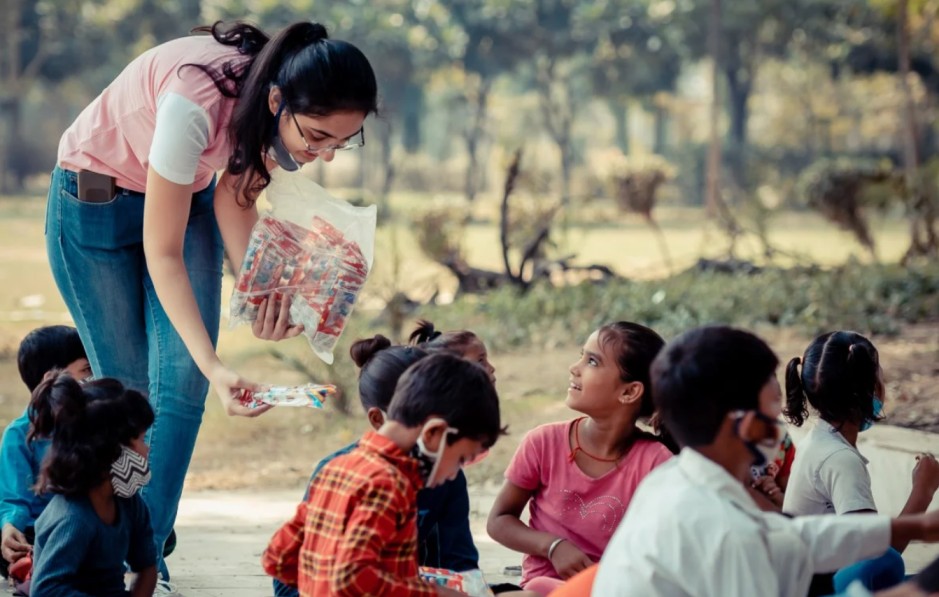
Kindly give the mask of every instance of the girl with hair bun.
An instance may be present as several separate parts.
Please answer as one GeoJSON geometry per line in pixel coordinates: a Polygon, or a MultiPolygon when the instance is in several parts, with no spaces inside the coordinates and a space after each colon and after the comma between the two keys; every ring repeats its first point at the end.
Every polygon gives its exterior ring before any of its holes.
{"type": "Polygon", "coordinates": [[[494,384],[496,382],[495,369],[488,359],[488,352],[485,344],[474,332],[467,330],[459,330],[443,332],[436,330],[432,322],[425,320],[418,320],[417,327],[409,337],[409,342],[424,349],[429,353],[448,352],[470,361],[478,364],[486,370],[494,384]]]}
{"type": "MultiPolygon", "coordinates": [[[[46,240],[53,276],[85,345],[96,377],[115,377],[149,396],[159,420],[147,439],[152,451],[153,481],[144,497],[151,512],[158,552],[171,532],[211,383],[228,415],[258,416],[268,408],[249,409],[238,402],[239,391],[257,388],[223,363],[216,352],[219,325],[223,254],[227,253],[233,271],[239,272],[258,213],[255,203],[277,166],[290,171],[316,159],[331,162],[336,152],[364,146],[364,119],[377,110],[377,80],[368,59],[354,44],[331,38],[323,25],[301,20],[271,35],[252,25],[239,22],[195,28],[192,35],[161,44],[136,57],[80,115],[62,136],[48,194],[46,240]]],[[[276,293],[262,301],[252,330],[257,337],[274,341],[297,336],[303,328],[289,325],[288,300],[276,293]]],[[[165,581],[169,573],[160,555],[158,566],[165,581]]]]}
{"type": "Polygon", "coordinates": [[[35,396],[54,406],[47,415],[33,419],[35,433],[52,437],[52,444],[43,465],[36,490],[55,494],[37,521],[31,594],[39,596],[151,596],[157,583],[156,553],[148,509],[138,492],[149,481],[148,449],[142,438],[154,421],[154,413],[147,399],[138,392],[126,388],[117,380],[106,378],[80,385],[67,374],[47,377],[37,388],[35,396]],[[137,576],[129,593],[124,585],[125,563],[137,576]]]}
{"type": "MultiPolygon", "coordinates": [[[[801,427],[809,417],[809,407],[818,414],[818,420],[798,447],[783,504],[783,512],[792,515],[876,513],[867,461],[857,448],[857,436],[884,418],[885,386],[877,348],[865,337],[852,331],[837,331],[824,334],[814,339],[801,358],[792,358],[786,369],[786,404],[784,413],[791,424],[801,427]]],[[[904,579],[904,564],[900,555],[909,541],[895,540],[890,550],[882,557],[857,563],[834,574],[835,592],[845,591],[850,580],[860,578],[869,590],[885,589],[904,579]]],[[[939,464],[931,454],[919,454],[912,474],[913,488],[901,514],[915,514],[925,512],[939,486],[939,464]]]]}

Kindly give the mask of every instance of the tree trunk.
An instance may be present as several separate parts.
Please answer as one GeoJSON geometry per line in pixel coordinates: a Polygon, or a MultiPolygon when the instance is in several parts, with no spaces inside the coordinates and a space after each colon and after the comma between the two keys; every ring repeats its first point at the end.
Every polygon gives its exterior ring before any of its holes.
{"type": "Polygon", "coordinates": [[[473,111],[464,135],[468,159],[464,189],[466,200],[472,203],[478,192],[480,184],[480,166],[479,143],[482,138],[487,116],[489,95],[491,88],[491,80],[481,77],[478,86],[475,101],[470,102],[473,111]]]}
{"type": "Polygon", "coordinates": [[[920,179],[920,135],[915,103],[909,83],[910,69],[910,39],[908,27],[908,0],[898,0],[897,40],[898,52],[898,68],[903,98],[904,132],[904,173],[908,192],[912,201],[911,218],[911,241],[903,261],[918,255],[935,255],[939,250],[939,240],[935,229],[936,213],[932,185],[923,185],[920,179]]]}
{"type": "Polygon", "coordinates": [[[728,86],[730,121],[729,142],[730,140],[729,165],[737,183],[744,186],[744,177],[747,173],[745,162],[747,138],[748,112],[748,101],[752,86],[752,77],[748,69],[728,67],[726,71],[728,86]]]}
{"type": "Polygon", "coordinates": [[[412,154],[419,152],[421,148],[422,140],[421,130],[424,100],[423,87],[412,82],[407,85],[404,93],[403,120],[402,143],[406,152],[412,154]]]}
{"type": "Polygon", "coordinates": [[[623,101],[611,98],[608,102],[608,106],[615,120],[615,142],[617,146],[624,154],[628,155],[630,151],[629,126],[629,107],[628,100],[623,101]]]}
{"type": "Polygon", "coordinates": [[[669,113],[662,107],[656,104],[653,109],[654,119],[654,128],[653,153],[663,156],[666,150],[668,123],[669,113]]]}
{"type": "Polygon", "coordinates": [[[706,180],[706,213],[709,218],[715,217],[718,213],[720,186],[721,154],[721,143],[719,134],[720,94],[719,76],[721,64],[720,55],[720,39],[721,5],[720,0],[711,0],[709,16],[708,35],[708,44],[709,52],[712,62],[712,95],[709,116],[709,141],[706,180]]]}

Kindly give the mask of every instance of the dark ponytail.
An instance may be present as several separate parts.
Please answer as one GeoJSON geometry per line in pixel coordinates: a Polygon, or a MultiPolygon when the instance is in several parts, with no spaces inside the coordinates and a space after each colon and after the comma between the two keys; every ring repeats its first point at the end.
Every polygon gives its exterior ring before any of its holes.
{"type": "Polygon", "coordinates": [[[410,344],[417,345],[425,344],[438,338],[442,335],[441,332],[437,331],[433,323],[427,320],[419,319],[417,322],[417,326],[408,339],[410,344]]]}
{"type": "Polygon", "coordinates": [[[26,437],[28,442],[37,439],[51,437],[55,426],[56,413],[64,407],[74,409],[76,401],[83,400],[80,385],[69,375],[60,370],[50,370],[32,393],[28,409],[30,424],[30,428],[26,437]]]}
{"type": "Polygon", "coordinates": [[[271,37],[252,25],[238,22],[226,27],[220,21],[209,27],[201,27],[193,31],[211,33],[218,43],[238,48],[239,53],[250,58],[230,61],[219,71],[205,65],[184,65],[197,67],[211,77],[223,96],[238,98],[229,127],[229,135],[232,151],[227,167],[228,172],[238,176],[235,185],[239,203],[247,207],[253,204],[255,196],[270,183],[271,177],[264,160],[278,125],[270,109],[268,98],[272,86],[279,87],[287,109],[292,113],[323,116],[342,111],[359,112],[365,115],[377,112],[377,81],[369,61],[359,49],[347,42],[329,39],[327,29],[319,23],[307,22],[294,23],[271,37]]]}
{"type": "Polygon", "coordinates": [[[784,409],[784,413],[789,422],[799,427],[804,423],[809,414],[799,368],[801,362],[800,358],[796,357],[790,360],[786,368],[785,380],[786,398],[786,404],[784,409]]]}
{"type": "Polygon", "coordinates": [[[874,411],[873,399],[880,388],[880,368],[878,352],[869,339],[857,333],[848,331],[836,331],[817,337],[806,350],[801,361],[801,374],[798,370],[799,360],[793,359],[787,368],[786,382],[787,404],[785,413],[787,418],[796,425],[801,425],[808,415],[806,401],[817,411],[822,419],[834,424],[851,421],[859,424],[880,419],[874,411]]]}
{"type": "Polygon", "coordinates": [[[360,369],[358,390],[361,403],[365,411],[374,407],[386,411],[394,394],[398,380],[411,365],[427,356],[427,352],[419,348],[411,346],[392,346],[390,340],[379,333],[373,338],[358,340],[350,348],[350,356],[360,369]]]}
{"type": "Polygon", "coordinates": [[[415,330],[409,335],[409,343],[424,349],[430,354],[445,352],[461,356],[473,345],[483,341],[473,332],[468,330],[458,330],[443,332],[437,331],[433,323],[427,320],[419,319],[415,330]]]}
{"type": "Polygon", "coordinates": [[[120,455],[122,446],[128,445],[148,429],[153,423],[154,413],[147,399],[140,393],[126,388],[117,380],[106,378],[80,385],[69,376],[62,374],[41,384],[40,388],[48,392],[52,418],[52,430],[47,429],[48,416],[35,420],[31,418],[36,430],[52,436],[52,445],[43,463],[36,489],[40,492],[51,492],[72,496],[83,495],[107,478],[111,465],[120,455]]]}

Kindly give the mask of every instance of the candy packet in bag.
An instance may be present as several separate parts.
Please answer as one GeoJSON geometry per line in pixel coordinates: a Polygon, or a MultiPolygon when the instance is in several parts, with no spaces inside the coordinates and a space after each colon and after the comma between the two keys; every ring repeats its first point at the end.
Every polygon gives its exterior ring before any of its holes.
{"type": "Polygon", "coordinates": [[[487,584],[481,570],[476,569],[459,572],[446,569],[426,567],[421,566],[419,570],[420,578],[433,585],[446,587],[474,597],[494,597],[494,594],[487,584]]]}
{"type": "Polygon", "coordinates": [[[255,391],[243,390],[239,399],[242,405],[252,409],[257,408],[264,404],[279,406],[308,407],[322,409],[326,399],[336,395],[336,386],[328,384],[307,384],[299,386],[264,386],[255,391]]]}
{"type": "Polygon", "coordinates": [[[255,321],[260,306],[266,298],[279,294],[290,300],[290,325],[304,325],[303,332],[315,354],[329,365],[333,362],[333,349],[342,332],[368,276],[373,261],[376,220],[376,206],[356,207],[332,196],[321,187],[299,173],[289,173],[278,170],[273,171],[271,183],[266,189],[266,195],[272,206],[272,212],[261,216],[254,227],[230,303],[230,327],[255,321]]]}

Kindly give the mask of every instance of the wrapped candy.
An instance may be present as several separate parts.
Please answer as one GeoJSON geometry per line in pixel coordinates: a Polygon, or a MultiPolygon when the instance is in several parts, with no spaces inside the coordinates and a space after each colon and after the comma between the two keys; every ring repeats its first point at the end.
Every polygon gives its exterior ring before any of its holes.
{"type": "Polygon", "coordinates": [[[255,391],[243,390],[240,399],[241,404],[250,408],[257,408],[264,404],[280,406],[307,407],[322,409],[327,398],[335,396],[337,388],[333,385],[308,384],[299,386],[265,386],[255,391]]]}
{"type": "Polygon", "coordinates": [[[449,588],[474,597],[494,597],[493,593],[486,582],[481,570],[476,569],[460,572],[445,569],[426,567],[420,567],[419,571],[420,577],[430,584],[449,588]]]}
{"type": "Polygon", "coordinates": [[[333,349],[343,330],[369,274],[373,257],[376,216],[376,206],[359,208],[331,196],[321,187],[297,173],[274,172],[266,193],[273,207],[272,213],[261,217],[254,227],[230,303],[230,326],[254,322],[264,300],[277,294],[290,301],[289,316],[291,325],[304,325],[303,333],[315,353],[328,364],[333,362],[333,349]]]}

